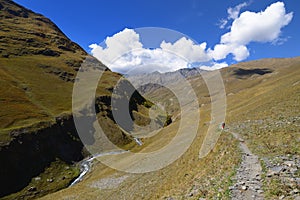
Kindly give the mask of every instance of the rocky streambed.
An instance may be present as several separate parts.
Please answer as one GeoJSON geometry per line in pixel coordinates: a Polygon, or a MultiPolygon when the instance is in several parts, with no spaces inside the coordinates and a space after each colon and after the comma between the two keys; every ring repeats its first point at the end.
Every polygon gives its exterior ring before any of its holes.
{"type": "Polygon", "coordinates": [[[114,155],[125,153],[128,151],[117,150],[115,151],[105,152],[94,155],[91,157],[87,158],[83,160],[79,163],[81,172],[80,171],[80,175],[70,184],[70,187],[76,184],[81,181],[84,177],[91,169],[93,161],[94,160],[98,158],[103,156],[114,155]]]}

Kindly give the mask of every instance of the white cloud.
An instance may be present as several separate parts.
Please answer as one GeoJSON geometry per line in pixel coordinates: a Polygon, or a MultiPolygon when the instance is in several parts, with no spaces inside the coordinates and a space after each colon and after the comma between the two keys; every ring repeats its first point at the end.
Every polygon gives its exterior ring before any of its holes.
{"type": "Polygon", "coordinates": [[[248,3],[243,3],[227,10],[228,14],[227,19],[221,21],[220,26],[224,27],[228,24],[229,20],[233,20],[230,27],[230,31],[221,36],[220,43],[215,45],[213,49],[207,47],[207,43],[196,44],[191,40],[183,37],[173,43],[162,41],[159,47],[155,49],[146,49],[140,41],[140,36],[133,29],[125,29],[114,35],[106,38],[104,47],[101,45],[93,44],[89,46],[93,55],[101,61],[113,71],[124,73],[130,73],[135,71],[142,72],[150,72],[154,71],[165,72],[179,70],[177,69],[198,65],[202,63],[211,63],[211,66],[202,66],[203,69],[217,69],[228,66],[225,62],[219,63],[217,61],[227,58],[228,54],[232,54],[234,60],[239,61],[245,60],[250,54],[247,45],[252,42],[258,42],[262,43],[269,42],[273,44],[282,44],[289,38],[281,38],[281,29],[285,26],[289,24],[293,17],[293,13],[286,13],[285,6],[281,1],[270,5],[264,11],[256,12],[245,11],[240,14],[240,10],[248,5],[248,3]]]}
{"type": "Polygon", "coordinates": [[[227,13],[228,13],[227,19],[221,19],[218,24],[218,25],[220,29],[224,29],[228,23],[230,19],[231,20],[236,20],[234,19],[238,18],[239,14],[241,9],[249,5],[249,3],[245,2],[244,3],[238,4],[238,5],[234,7],[230,7],[227,9],[227,13]]]}
{"type": "Polygon", "coordinates": [[[226,67],[228,67],[228,64],[226,62],[218,63],[215,62],[213,63],[209,66],[205,65],[200,66],[199,68],[203,70],[211,71],[219,69],[226,67]]]}
{"type": "Polygon", "coordinates": [[[206,43],[196,44],[191,40],[183,37],[173,43],[174,44],[162,41],[159,48],[153,49],[149,49],[143,48],[143,46],[140,42],[140,37],[134,30],[128,29],[124,29],[124,30],[106,39],[105,42],[106,47],[104,49],[102,46],[95,44],[90,45],[92,55],[97,58],[112,70],[122,73],[135,73],[134,71],[144,72],[155,71],[163,72],[174,71],[179,69],[188,67],[190,63],[199,62],[205,62],[210,60],[210,59],[205,50],[207,45],[206,43]]]}
{"type": "Polygon", "coordinates": [[[159,48],[151,50],[150,49],[146,49],[140,48],[142,49],[137,49],[132,51],[126,55],[122,56],[112,64],[108,65],[111,70],[126,74],[146,72],[150,72],[157,71],[161,73],[171,71],[175,71],[182,68],[186,68],[188,65],[188,61],[172,53],[173,52],[163,50],[159,48]]]}
{"type": "Polygon", "coordinates": [[[232,8],[233,7],[228,8],[227,11],[228,15],[228,19],[233,19],[234,21],[237,17],[238,19],[239,14],[241,9],[249,5],[247,4],[249,3],[245,2],[240,4],[239,4],[236,6],[232,8]]]}
{"type": "Polygon", "coordinates": [[[286,42],[287,42],[290,37],[282,37],[284,38],[278,37],[280,38],[277,38],[271,42],[273,46],[274,45],[282,45],[286,42]]]}
{"type": "Polygon", "coordinates": [[[206,53],[205,50],[207,45],[205,42],[199,45],[194,43],[192,40],[182,37],[182,38],[178,40],[173,44],[163,41],[160,46],[162,50],[166,50],[172,52],[179,55],[191,62],[204,62],[210,60],[210,59],[206,53]]]}
{"type": "Polygon", "coordinates": [[[232,43],[234,44],[219,44],[215,45],[214,50],[209,50],[208,53],[216,60],[220,60],[225,59],[231,52],[234,56],[234,58],[236,61],[240,61],[245,59],[249,56],[249,52],[246,46],[232,43]]]}
{"type": "Polygon", "coordinates": [[[221,38],[221,43],[232,43],[247,44],[252,41],[259,42],[270,42],[274,40],[280,36],[281,28],[289,24],[293,16],[293,13],[286,14],[284,3],[278,2],[269,6],[265,11],[257,13],[247,11],[242,13],[239,18],[235,19],[233,23],[230,32],[225,34],[221,38]]]}
{"type": "Polygon", "coordinates": [[[249,56],[249,52],[246,46],[251,42],[274,42],[280,38],[281,30],[284,26],[288,25],[293,18],[293,12],[286,14],[284,3],[280,2],[272,4],[263,11],[258,13],[252,12],[247,11],[240,14],[240,16],[233,21],[230,31],[222,36],[221,39],[220,44],[215,45],[214,50],[208,50],[210,56],[216,60],[224,59],[229,53],[233,54],[236,61],[240,61],[243,60],[249,56]]]}
{"type": "Polygon", "coordinates": [[[111,37],[107,37],[105,41],[106,47],[107,48],[103,48],[102,46],[95,44],[90,45],[92,55],[99,59],[101,61],[105,64],[108,65],[120,56],[135,49],[139,49],[143,47],[139,40],[139,36],[134,30],[125,28],[124,30],[116,34],[111,37]]]}
{"type": "Polygon", "coordinates": [[[220,29],[224,29],[228,23],[228,20],[226,19],[221,19],[217,25],[218,25],[220,29]]]}

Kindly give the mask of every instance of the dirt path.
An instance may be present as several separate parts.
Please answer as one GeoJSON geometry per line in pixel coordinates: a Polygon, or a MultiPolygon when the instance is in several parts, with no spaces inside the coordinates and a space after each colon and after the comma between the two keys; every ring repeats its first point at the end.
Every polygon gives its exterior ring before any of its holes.
{"type": "Polygon", "coordinates": [[[236,182],[236,184],[230,188],[231,192],[231,195],[232,199],[245,200],[253,200],[251,199],[259,200],[264,199],[262,187],[262,183],[261,179],[262,169],[259,161],[257,156],[252,153],[244,142],[244,141],[239,134],[228,131],[228,132],[232,133],[234,137],[240,141],[240,147],[242,151],[243,155],[242,156],[242,160],[241,164],[237,170],[236,177],[235,175],[234,179],[236,182]]]}

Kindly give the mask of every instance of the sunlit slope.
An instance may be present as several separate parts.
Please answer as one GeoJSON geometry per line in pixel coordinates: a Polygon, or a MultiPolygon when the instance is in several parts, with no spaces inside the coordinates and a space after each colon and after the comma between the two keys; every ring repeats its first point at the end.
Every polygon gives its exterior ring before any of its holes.
{"type": "Polygon", "coordinates": [[[224,70],[225,82],[226,82],[228,105],[227,120],[229,124],[232,124],[233,128],[238,129],[237,125],[239,124],[244,133],[245,137],[249,140],[250,146],[254,149],[256,153],[262,156],[267,156],[271,154],[277,154],[288,153],[299,154],[299,146],[296,138],[299,137],[299,120],[298,120],[300,108],[299,106],[300,102],[300,57],[286,59],[269,59],[239,64],[224,70]],[[248,122],[249,129],[244,129],[248,122]]]}
{"type": "MultiPolygon", "coordinates": [[[[92,60],[98,68],[104,72],[98,86],[96,97],[105,96],[111,96],[112,89],[121,77],[120,75],[112,72],[94,58],[90,58],[82,48],[67,38],[55,24],[45,17],[16,4],[9,0],[0,0],[0,7],[1,11],[0,16],[1,22],[0,27],[0,76],[1,74],[0,95],[0,131],[7,133],[12,130],[30,126],[41,121],[53,121],[54,118],[64,113],[70,114],[72,107],[72,96],[73,86],[77,72],[86,59],[92,60]]],[[[3,140],[7,139],[7,134],[2,134],[3,140]]]]}
{"type": "MultiPolygon", "coordinates": [[[[110,105],[112,90],[122,76],[110,71],[100,62],[86,53],[80,46],[73,42],[49,19],[33,12],[9,0],[0,0],[0,160],[1,164],[0,177],[1,186],[0,197],[6,196],[5,199],[27,199],[39,197],[66,187],[78,175],[79,169],[73,164],[88,155],[84,149],[81,141],[78,136],[72,115],[72,98],[73,86],[78,72],[82,64],[88,59],[91,63],[91,68],[95,68],[103,74],[97,85],[95,97],[95,106],[97,113],[97,118],[105,131],[106,135],[114,144],[130,148],[135,145],[131,136],[124,134],[112,118],[110,105]],[[40,177],[40,181],[36,181],[35,177],[40,177]],[[50,179],[54,182],[46,181],[50,179]]],[[[144,113],[148,109],[143,105],[146,101],[138,92],[131,100],[134,106],[131,111],[138,115],[142,109],[144,113]]],[[[143,124],[147,119],[147,112],[143,118],[135,120],[143,124]]]]}
{"type": "MultiPolygon", "coordinates": [[[[75,186],[45,197],[45,199],[57,198],[92,199],[90,198],[109,199],[125,198],[130,199],[166,199],[170,198],[181,199],[216,198],[229,199],[229,187],[232,183],[231,179],[240,160],[240,152],[237,141],[226,131],[222,133],[216,146],[207,157],[199,160],[199,151],[205,136],[208,127],[212,119],[210,118],[211,104],[208,91],[202,78],[198,76],[188,78],[198,97],[200,108],[200,120],[198,133],[193,143],[184,155],[170,165],[160,170],[144,174],[133,174],[115,171],[97,161],[91,173],[82,182],[75,186]]],[[[237,64],[221,70],[222,75],[227,95],[227,106],[226,127],[232,131],[240,131],[250,148],[261,158],[284,154],[290,154],[299,155],[299,121],[297,117],[299,113],[300,83],[300,57],[283,59],[267,59],[237,64]],[[280,120],[284,122],[280,127],[275,124],[280,120]],[[262,124],[256,124],[258,120],[262,120],[262,124]]],[[[171,99],[175,98],[174,94],[166,92],[166,88],[160,88],[145,95],[161,103],[167,102],[168,109],[173,115],[173,123],[151,138],[144,139],[144,145],[134,150],[141,152],[150,152],[166,146],[174,138],[177,132],[180,120],[180,110],[177,106],[172,108],[171,99]]],[[[125,165],[130,166],[131,162],[120,160],[125,165]]],[[[268,190],[266,190],[266,198],[271,199],[275,197],[268,196],[268,190]]]]}
{"type": "Polygon", "coordinates": [[[72,42],[60,31],[56,25],[42,15],[36,14],[8,0],[0,0],[1,10],[0,16],[1,20],[0,37],[0,52],[1,56],[0,60],[1,86],[0,129],[10,129],[28,125],[43,120],[48,120],[63,112],[70,111],[71,107],[71,101],[72,83],[74,80],[76,72],[87,55],[78,45],[72,42]]]}

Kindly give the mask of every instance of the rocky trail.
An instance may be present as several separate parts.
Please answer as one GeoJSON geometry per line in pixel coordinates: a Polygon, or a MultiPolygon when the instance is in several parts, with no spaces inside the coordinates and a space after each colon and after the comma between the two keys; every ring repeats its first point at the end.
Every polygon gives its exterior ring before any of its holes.
{"type": "Polygon", "coordinates": [[[237,139],[240,141],[240,148],[243,154],[241,163],[234,178],[235,184],[231,187],[230,187],[232,199],[236,199],[241,200],[239,199],[248,200],[252,199],[259,200],[264,199],[264,195],[263,195],[261,175],[262,173],[262,168],[259,161],[258,156],[252,153],[244,142],[244,141],[239,134],[226,130],[229,132],[237,139]]]}

